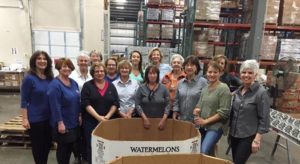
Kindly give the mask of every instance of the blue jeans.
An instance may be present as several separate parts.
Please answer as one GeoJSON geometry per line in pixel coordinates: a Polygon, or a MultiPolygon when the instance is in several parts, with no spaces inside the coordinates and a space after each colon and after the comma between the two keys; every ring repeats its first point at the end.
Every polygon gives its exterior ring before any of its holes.
{"type": "Polygon", "coordinates": [[[213,130],[201,128],[199,130],[201,134],[201,145],[200,152],[207,155],[212,155],[214,154],[214,150],[215,146],[221,137],[223,133],[223,130],[221,129],[217,130],[213,130]]]}

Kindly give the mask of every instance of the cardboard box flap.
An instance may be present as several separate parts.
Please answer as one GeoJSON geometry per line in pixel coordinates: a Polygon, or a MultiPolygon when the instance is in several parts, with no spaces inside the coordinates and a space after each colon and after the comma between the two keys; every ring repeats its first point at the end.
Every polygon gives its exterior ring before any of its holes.
{"type": "Polygon", "coordinates": [[[92,135],[99,136],[103,137],[102,138],[114,140],[119,140],[119,121],[120,120],[116,119],[112,121],[108,121],[102,122],[93,130],[92,135]],[[103,133],[104,132],[106,133],[103,133]]]}
{"type": "Polygon", "coordinates": [[[182,140],[186,140],[195,137],[199,136],[199,131],[195,129],[194,125],[189,122],[180,121],[176,120],[168,119],[164,130],[158,130],[158,126],[160,119],[158,118],[150,118],[151,125],[150,129],[146,129],[143,127],[143,123],[142,119],[138,118],[134,118],[132,119],[116,119],[108,121],[102,122],[99,124],[93,132],[93,135],[104,138],[109,140],[130,141],[167,141],[182,140]]]}
{"type": "Polygon", "coordinates": [[[165,164],[169,163],[176,164],[232,164],[232,162],[227,160],[222,159],[208,156],[201,154],[177,154],[175,155],[162,155],[142,156],[132,156],[122,157],[118,159],[111,162],[109,163],[112,164],[142,164],[140,163],[147,164],[165,164]]]}

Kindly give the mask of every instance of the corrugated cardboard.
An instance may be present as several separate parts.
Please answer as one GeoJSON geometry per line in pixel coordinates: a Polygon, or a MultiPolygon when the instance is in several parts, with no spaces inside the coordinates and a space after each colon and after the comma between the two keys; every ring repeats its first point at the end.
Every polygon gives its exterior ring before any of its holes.
{"type": "Polygon", "coordinates": [[[159,130],[157,126],[160,120],[161,119],[150,119],[151,125],[151,129],[146,129],[143,127],[143,123],[141,119],[116,119],[100,123],[95,129],[92,134],[92,160],[93,164],[106,163],[116,158],[116,157],[132,155],[150,155],[154,154],[187,153],[198,153],[200,150],[200,132],[196,129],[192,123],[182,121],[174,120],[168,120],[166,126],[165,130],[159,130]]]}
{"type": "Polygon", "coordinates": [[[116,160],[111,162],[110,164],[159,164],[232,164],[232,162],[223,159],[217,158],[212,157],[201,154],[189,154],[191,155],[183,154],[179,154],[175,155],[163,155],[143,156],[134,156],[122,157],[116,160]]]}

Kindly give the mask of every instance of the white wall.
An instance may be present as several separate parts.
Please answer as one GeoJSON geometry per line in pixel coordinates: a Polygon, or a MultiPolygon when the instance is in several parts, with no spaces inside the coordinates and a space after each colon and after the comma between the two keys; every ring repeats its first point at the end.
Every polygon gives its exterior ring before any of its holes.
{"type": "MultiPolygon", "coordinates": [[[[80,31],[80,12],[79,7],[80,0],[37,0],[23,0],[24,4],[24,9],[16,8],[8,8],[0,7],[0,62],[4,62],[7,66],[16,62],[17,61],[23,61],[23,64],[28,65],[30,56],[32,53],[31,33],[29,16],[28,1],[32,3],[32,21],[34,29],[52,30],[63,31],[61,30],[70,31],[80,31]],[[17,55],[12,56],[12,48],[17,48],[17,55]]],[[[83,35],[82,48],[89,51],[95,49],[103,53],[104,45],[104,40],[101,40],[101,32],[104,26],[103,18],[104,10],[104,0],[82,0],[83,4],[83,28],[83,35]]],[[[9,5],[11,5],[11,0],[4,0],[9,5]]],[[[15,0],[18,6],[19,1],[15,0]]],[[[0,3],[1,7],[4,3],[0,3]]]]}
{"type": "MultiPolygon", "coordinates": [[[[31,33],[29,19],[28,4],[28,0],[23,0],[24,4],[24,9],[16,8],[0,8],[0,62],[4,62],[5,65],[9,65],[13,63],[19,62],[28,63],[29,55],[32,54],[31,37],[31,33]],[[12,48],[17,48],[17,55],[12,55],[12,48]]],[[[7,3],[7,6],[13,7],[17,7],[20,3],[16,2],[16,5],[7,3]]],[[[0,5],[5,5],[4,3],[0,5]]]]}

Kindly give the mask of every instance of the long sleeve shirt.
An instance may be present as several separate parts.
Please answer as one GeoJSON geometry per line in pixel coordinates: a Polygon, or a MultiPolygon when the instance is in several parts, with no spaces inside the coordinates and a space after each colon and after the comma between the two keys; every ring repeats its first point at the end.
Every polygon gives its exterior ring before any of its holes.
{"type": "Polygon", "coordinates": [[[243,138],[251,136],[257,133],[261,134],[268,133],[270,124],[269,117],[270,108],[269,97],[266,89],[257,82],[253,83],[247,92],[243,95],[241,94],[243,87],[240,87],[235,93],[233,100],[232,106],[232,110],[230,124],[230,135],[237,138],[243,138]]]}
{"type": "Polygon", "coordinates": [[[117,90],[119,97],[120,106],[119,111],[126,114],[129,110],[130,108],[134,109],[135,107],[135,102],[134,97],[137,90],[139,86],[138,82],[135,80],[131,80],[130,78],[127,82],[123,82],[119,79],[118,79],[113,82],[113,83],[117,90]]]}
{"type": "Polygon", "coordinates": [[[202,77],[198,75],[196,77],[189,82],[186,78],[183,79],[179,82],[173,107],[173,111],[179,113],[179,119],[181,120],[193,122],[194,121],[193,112],[199,100],[202,90],[206,85],[207,87],[207,80],[202,77]]]}
{"type": "Polygon", "coordinates": [[[46,79],[42,79],[32,74],[28,74],[23,80],[22,82],[21,91],[21,102],[20,104],[21,108],[25,108],[27,110],[28,118],[29,122],[32,123],[39,122],[47,120],[50,120],[50,108],[48,104],[47,90],[48,86],[51,81],[51,80],[46,79]]]}
{"type": "MultiPolygon", "coordinates": [[[[104,116],[108,113],[113,105],[114,105],[118,108],[120,107],[119,103],[119,99],[117,91],[115,87],[112,83],[108,83],[108,87],[104,95],[102,96],[99,92],[97,87],[94,82],[94,80],[90,80],[84,84],[81,94],[81,99],[83,111],[83,124],[88,124],[92,126],[96,126],[99,122],[91,115],[86,111],[86,107],[90,105],[94,108],[94,109],[99,115],[104,116]]],[[[112,116],[112,118],[116,118],[117,116],[116,114],[112,116]]]]}
{"type": "Polygon", "coordinates": [[[224,133],[226,134],[228,127],[227,121],[228,121],[230,114],[231,96],[230,91],[228,87],[225,83],[220,83],[216,88],[210,91],[208,87],[203,88],[200,98],[200,99],[197,105],[201,110],[200,117],[204,119],[206,119],[215,115],[215,114],[219,114],[220,115],[222,119],[219,121],[212,124],[207,125],[205,128],[216,130],[223,128],[224,133]]]}
{"type": "Polygon", "coordinates": [[[70,86],[66,86],[64,83],[57,78],[54,78],[50,84],[49,84],[47,93],[51,110],[51,124],[53,127],[56,126],[59,121],[63,121],[64,125],[68,129],[74,128],[79,125],[80,103],[80,94],[78,84],[72,79],[70,79],[70,86]]]}
{"type": "Polygon", "coordinates": [[[148,88],[146,84],[142,84],[138,89],[135,96],[135,100],[136,108],[140,116],[143,112],[147,117],[152,118],[162,118],[164,114],[168,114],[170,109],[169,100],[169,94],[165,86],[159,83],[157,89],[153,92],[148,88]]]}

